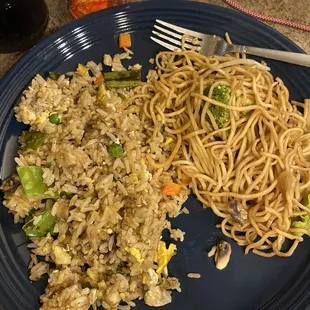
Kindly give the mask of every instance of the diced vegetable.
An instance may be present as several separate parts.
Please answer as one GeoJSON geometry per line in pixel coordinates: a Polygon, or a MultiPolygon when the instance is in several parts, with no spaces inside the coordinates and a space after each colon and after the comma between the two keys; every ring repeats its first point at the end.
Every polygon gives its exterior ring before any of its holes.
{"type": "Polygon", "coordinates": [[[48,186],[44,183],[43,182],[43,171],[42,167],[34,166],[24,166],[22,167],[17,167],[17,172],[19,176],[25,195],[29,197],[38,197],[42,198],[44,197],[44,193],[48,190],[48,186]]]}
{"type": "Polygon", "coordinates": [[[97,101],[98,105],[103,105],[104,103],[104,99],[107,93],[106,89],[104,84],[101,84],[98,89],[97,96],[97,101]]]}
{"type": "Polygon", "coordinates": [[[106,84],[109,89],[114,88],[133,88],[139,86],[141,83],[141,70],[131,70],[127,71],[120,71],[110,72],[104,73],[104,77],[106,84]]]}
{"type": "Polygon", "coordinates": [[[157,274],[161,274],[166,266],[167,266],[172,257],[175,255],[177,249],[175,244],[170,244],[167,250],[166,245],[167,244],[163,241],[159,241],[157,252],[155,260],[157,263],[157,271],[156,269],[157,274]]]}
{"type": "Polygon", "coordinates": [[[120,93],[118,93],[118,96],[122,99],[120,100],[125,101],[127,98],[124,94],[120,93]]]}
{"type": "Polygon", "coordinates": [[[26,223],[23,227],[23,229],[27,236],[32,237],[42,237],[48,234],[49,233],[53,233],[54,228],[56,221],[56,217],[51,214],[51,210],[53,203],[50,199],[46,203],[46,209],[42,214],[40,209],[38,212],[33,212],[32,218],[28,221],[26,223]]]}
{"type": "Polygon", "coordinates": [[[164,143],[164,147],[166,145],[172,144],[171,143],[174,141],[172,137],[168,137],[164,143]]]}
{"type": "Polygon", "coordinates": [[[51,115],[50,113],[49,120],[52,124],[59,125],[61,123],[61,119],[59,115],[56,113],[52,113],[51,115]]]}
{"type": "Polygon", "coordinates": [[[123,33],[119,35],[119,47],[122,48],[130,48],[131,46],[131,35],[128,33],[123,33]]]}
{"type": "Polygon", "coordinates": [[[32,208],[29,212],[24,221],[26,223],[28,223],[33,217],[34,212],[35,214],[36,209],[34,208],[32,208]]]}
{"type": "Polygon", "coordinates": [[[105,81],[118,80],[141,80],[141,70],[130,70],[128,71],[120,71],[108,72],[104,73],[104,77],[105,81]]]}
{"type": "Polygon", "coordinates": [[[29,132],[24,132],[24,136],[25,146],[26,149],[32,149],[36,150],[37,149],[44,143],[45,139],[48,135],[49,134],[38,132],[31,132],[27,131],[29,132]]]}
{"type": "Polygon", "coordinates": [[[140,250],[133,247],[128,247],[128,245],[125,249],[128,253],[135,257],[138,262],[141,263],[145,260],[142,258],[140,250]]]}
{"type": "Polygon", "coordinates": [[[131,81],[127,80],[123,81],[118,80],[114,80],[112,81],[106,81],[106,84],[109,89],[116,88],[134,88],[141,85],[141,82],[139,81],[131,81]]]}
{"type": "MultiPolygon", "coordinates": [[[[225,104],[229,104],[228,103],[230,99],[231,89],[229,86],[223,85],[217,85],[217,86],[213,88],[212,97],[212,99],[225,104]]],[[[206,88],[204,92],[205,95],[208,96],[211,86],[210,86],[206,88]]]]}
{"type": "Polygon", "coordinates": [[[71,262],[71,256],[67,253],[66,252],[63,248],[57,245],[52,246],[53,252],[55,259],[55,263],[59,265],[69,265],[71,262]]]}
{"type": "Polygon", "coordinates": [[[61,192],[60,194],[60,198],[64,199],[68,199],[69,200],[70,199],[75,195],[71,193],[61,192]]]}
{"type": "Polygon", "coordinates": [[[191,177],[190,177],[187,175],[183,173],[182,172],[180,179],[181,182],[185,185],[189,185],[191,182],[191,177]]]}
{"type": "Polygon", "coordinates": [[[81,64],[78,64],[78,66],[77,70],[78,74],[82,76],[86,74],[87,73],[88,73],[89,68],[81,64]]]}
{"type": "Polygon", "coordinates": [[[123,149],[122,145],[117,143],[112,143],[109,147],[109,154],[113,157],[117,158],[122,156],[124,152],[123,149]]]}
{"type": "MultiPolygon", "coordinates": [[[[308,230],[310,229],[310,214],[307,214],[305,215],[293,217],[291,219],[291,227],[296,228],[300,228],[308,230]]],[[[304,203],[304,206],[310,209],[310,193],[304,200],[303,205],[304,203]]]]}
{"type": "Polygon", "coordinates": [[[308,214],[306,215],[300,216],[293,218],[293,221],[291,226],[294,228],[302,228],[307,230],[310,229],[310,215],[308,214]]]}
{"type": "Polygon", "coordinates": [[[168,183],[170,184],[165,184],[162,188],[162,192],[164,195],[171,196],[175,196],[179,194],[181,190],[181,186],[179,184],[173,183],[168,183]]]}
{"type": "Polygon", "coordinates": [[[95,85],[99,85],[103,80],[103,76],[101,72],[98,72],[95,77],[94,84],[95,85]]]}
{"type": "MultiPolygon", "coordinates": [[[[215,105],[211,104],[209,108],[219,129],[223,127],[229,120],[230,116],[229,110],[225,108],[215,105]]],[[[215,87],[214,86],[213,91],[211,97],[212,99],[225,104],[229,104],[228,103],[230,99],[231,89],[229,86],[223,85],[219,85],[215,87]]],[[[210,86],[204,90],[204,94],[205,96],[209,96],[210,86]]],[[[208,115],[206,119],[210,124],[211,122],[208,115]]]]}
{"type": "Polygon", "coordinates": [[[49,77],[53,80],[58,80],[59,78],[62,74],[63,73],[55,72],[49,72],[49,77]]]}

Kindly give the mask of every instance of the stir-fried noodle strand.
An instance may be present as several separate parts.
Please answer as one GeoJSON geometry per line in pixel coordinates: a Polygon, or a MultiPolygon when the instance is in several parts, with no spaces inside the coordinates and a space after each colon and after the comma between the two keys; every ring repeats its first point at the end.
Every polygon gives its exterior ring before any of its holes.
{"type": "Polygon", "coordinates": [[[288,90],[279,78],[274,79],[267,66],[237,55],[218,57],[207,57],[191,51],[181,52],[162,52],[157,55],[156,62],[158,78],[152,79],[140,89],[140,95],[136,96],[144,103],[143,118],[151,123],[152,139],[162,139],[164,144],[169,138],[174,144],[174,150],[164,162],[156,162],[150,155],[148,159],[154,167],[161,168],[173,165],[177,167],[180,180],[184,175],[190,177],[193,191],[205,207],[211,207],[214,213],[223,219],[219,226],[224,234],[233,239],[240,245],[245,247],[245,253],[251,251],[264,257],[279,256],[291,256],[305,233],[309,236],[309,230],[291,226],[292,219],[309,214],[309,209],[302,204],[310,184],[310,163],[307,158],[310,154],[309,134],[307,129],[308,101],[304,103],[290,102],[288,90]],[[222,126],[218,126],[215,116],[211,112],[211,105],[225,108],[229,113],[228,121],[222,126]],[[218,101],[211,96],[217,86],[231,88],[229,101],[225,103],[218,101]],[[289,247],[283,245],[286,239],[290,239],[289,247]]]}

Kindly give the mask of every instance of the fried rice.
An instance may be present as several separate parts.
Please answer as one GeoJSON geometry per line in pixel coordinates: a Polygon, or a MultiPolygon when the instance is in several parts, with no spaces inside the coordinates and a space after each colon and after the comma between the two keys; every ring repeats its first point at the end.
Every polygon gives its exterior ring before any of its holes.
{"type": "MultiPolygon", "coordinates": [[[[189,193],[187,188],[183,185],[180,193],[172,198],[160,192],[163,185],[177,180],[177,174],[173,167],[156,170],[149,165],[146,159],[146,154],[151,155],[154,160],[162,161],[169,155],[175,144],[172,140],[166,144],[164,135],[156,140],[151,140],[153,126],[139,116],[143,103],[139,100],[129,100],[135,93],[126,89],[105,91],[104,100],[98,101],[98,92],[99,86],[94,84],[93,71],[102,69],[92,62],[86,70],[76,70],[71,76],[61,75],[56,80],[38,75],[34,78],[15,109],[17,120],[30,126],[29,131],[47,133],[44,143],[36,150],[25,148],[25,142],[22,135],[20,139],[21,146],[15,159],[18,167],[37,166],[43,169],[43,181],[48,187],[48,196],[54,197],[52,211],[57,220],[53,232],[41,237],[32,237],[29,246],[31,250],[30,279],[37,282],[43,274],[48,274],[48,284],[44,293],[41,297],[42,310],[85,310],[101,306],[105,309],[121,309],[126,310],[135,305],[134,300],[143,298],[149,306],[161,306],[171,302],[171,289],[181,290],[177,278],[169,277],[166,264],[159,271],[159,248],[167,251],[165,243],[161,240],[162,230],[168,227],[174,240],[184,239],[184,234],[178,230],[172,230],[166,222],[167,214],[172,217],[177,216],[189,193]],[[113,143],[120,143],[125,151],[122,157],[114,158],[109,155],[109,147],[113,143]],[[61,115],[61,124],[52,124],[49,120],[49,115],[55,112],[61,115]],[[59,193],[70,193],[70,197],[64,197],[59,193]]],[[[5,195],[4,205],[13,213],[15,222],[22,222],[32,209],[40,210],[44,208],[45,200],[26,197],[22,187],[15,175],[14,186],[4,189],[5,195]]]]}

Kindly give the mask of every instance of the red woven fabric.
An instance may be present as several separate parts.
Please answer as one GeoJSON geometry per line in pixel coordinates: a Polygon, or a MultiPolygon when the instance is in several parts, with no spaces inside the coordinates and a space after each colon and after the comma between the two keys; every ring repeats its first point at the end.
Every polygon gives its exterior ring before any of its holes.
{"type": "Polygon", "coordinates": [[[290,21],[285,20],[278,18],[264,15],[247,9],[243,7],[234,1],[232,0],[223,0],[223,2],[224,2],[232,7],[237,10],[243,13],[253,17],[264,21],[268,21],[287,26],[299,29],[310,32],[310,26],[305,25],[290,21]]]}

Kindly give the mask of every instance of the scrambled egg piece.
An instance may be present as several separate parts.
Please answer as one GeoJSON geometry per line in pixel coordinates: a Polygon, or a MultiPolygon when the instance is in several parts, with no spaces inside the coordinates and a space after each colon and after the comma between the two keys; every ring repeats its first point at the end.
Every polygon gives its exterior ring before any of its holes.
{"type": "Polygon", "coordinates": [[[53,247],[53,251],[55,258],[55,263],[59,265],[67,265],[71,263],[71,258],[69,254],[67,253],[66,252],[62,247],[56,245],[54,246],[53,247]]]}
{"type": "Polygon", "coordinates": [[[33,111],[29,110],[29,108],[25,106],[21,106],[21,114],[25,116],[25,118],[29,119],[27,123],[25,124],[28,124],[32,122],[33,121],[35,121],[36,117],[35,113],[33,111]]]}
{"type": "Polygon", "coordinates": [[[102,105],[106,103],[107,100],[111,98],[111,97],[110,93],[106,90],[106,88],[104,84],[101,84],[98,89],[97,96],[97,101],[98,105],[102,105]]]}
{"type": "Polygon", "coordinates": [[[91,268],[88,268],[86,272],[90,279],[91,279],[96,282],[98,282],[98,273],[94,272],[91,268]]]}
{"type": "Polygon", "coordinates": [[[81,64],[78,64],[78,66],[77,71],[79,75],[85,75],[88,71],[89,69],[85,66],[81,64]]]}
{"type": "Polygon", "coordinates": [[[170,244],[167,250],[166,245],[167,244],[163,241],[159,241],[159,243],[155,259],[155,262],[157,262],[157,271],[156,269],[157,274],[161,274],[164,270],[165,268],[168,264],[172,257],[176,254],[176,250],[177,248],[175,244],[170,244]]]}
{"type": "Polygon", "coordinates": [[[128,253],[135,257],[139,263],[142,263],[144,260],[141,255],[141,254],[140,250],[137,249],[133,247],[132,248],[127,246],[125,249],[128,253]]]}
{"type": "Polygon", "coordinates": [[[43,112],[40,116],[36,118],[35,123],[37,125],[44,123],[47,119],[48,117],[48,112],[43,112]]]}
{"type": "Polygon", "coordinates": [[[164,145],[167,145],[173,142],[173,139],[170,137],[168,137],[165,142],[164,145]]]}
{"type": "Polygon", "coordinates": [[[134,184],[139,184],[140,183],[139,180],[138,175],[135,173],[131,173],[130,175],[131,183],[134,184]]]}
{"type": "Polygon", "coordinates": [[[109,228],[105,230],[107,234],[108,233],[109,235],[113,234],[113,230],[110,228],[109,228]]]}

